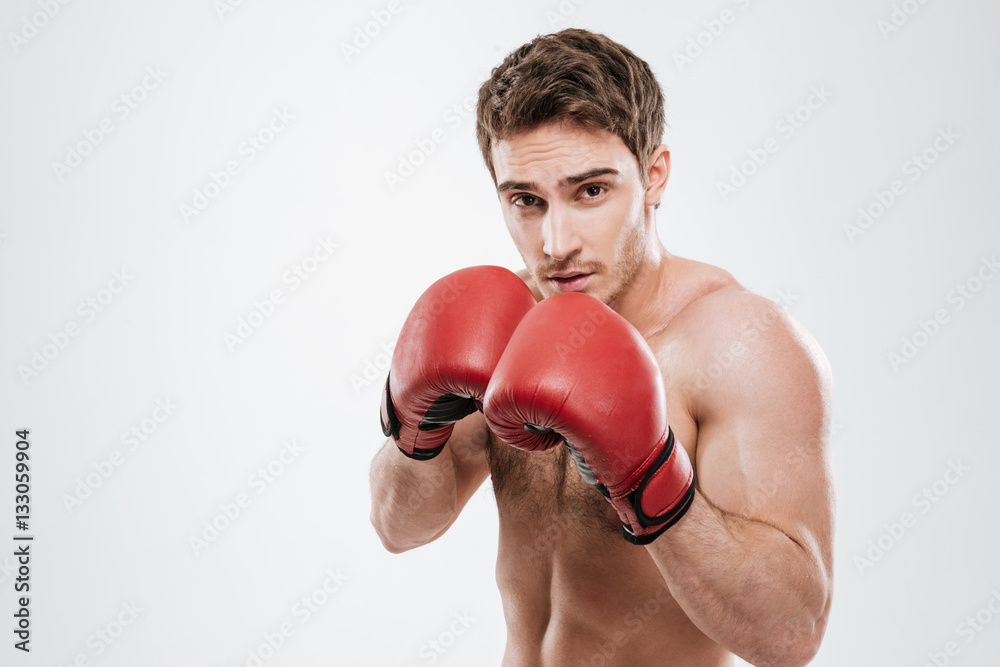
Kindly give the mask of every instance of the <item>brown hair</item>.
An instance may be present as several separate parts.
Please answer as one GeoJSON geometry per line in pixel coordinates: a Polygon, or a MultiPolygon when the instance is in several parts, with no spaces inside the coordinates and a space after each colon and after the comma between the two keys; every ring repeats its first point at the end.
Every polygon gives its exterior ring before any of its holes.
{"type": "Polygon", "coordinates": [[[477,112],[477,138],[484,159],[495,182],[496,175],[491,152],[492,144],[550,121],[570,120],[588,129],[603,129],[618,135],[637,159],[641,180],[645,184],[648,157],[661,142],[665,124],[663,94],[648,64],[628,49],[605,36],[581,29],[569,28],[553,34],[539,36],[510,53],[479,89],[477,112]]]}

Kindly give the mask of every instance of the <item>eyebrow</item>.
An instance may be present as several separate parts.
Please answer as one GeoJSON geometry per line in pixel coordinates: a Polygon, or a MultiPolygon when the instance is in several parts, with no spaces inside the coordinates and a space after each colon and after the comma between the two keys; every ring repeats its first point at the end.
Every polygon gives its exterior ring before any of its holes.
{"type": "MultiPolygon", "coordinates": [[[[568,177],[560,181],[558,185],[564,187],[578,184],[595,177],[609,174],[617,176],[620,172],[616,169],[608,167],[595,169],[581,174],[568,177]]],[[[497,191],[500,192],[513,189],[534,190],[538,189],[537,184],[530,182],[525,182],[505,181],[498,186],[497,191]]]]}

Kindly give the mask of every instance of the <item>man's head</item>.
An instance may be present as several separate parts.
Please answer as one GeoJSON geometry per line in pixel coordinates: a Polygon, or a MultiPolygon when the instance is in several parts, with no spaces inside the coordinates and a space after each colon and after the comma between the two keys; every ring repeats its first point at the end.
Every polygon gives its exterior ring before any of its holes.
{"type": "Polygon", "coordinates": [[[477,124],[480,147],[495,182],[510,235],[544,297],[563,291],[586,291],[613,307],[632,284],[645,259],[657,259],[659,248],[650,210],[658,204],[669,175],[669,152],[660,143],[664,124],[662,93],[647,64],[607,37],[572,28],[536,39],[510,54],[480,89],[477,124]]]}
{"type": "Polygon", "coordinates": [[[570,120],[588,129],[602,129],[617,135],[636,158],[640,175],[644,176],[650,154],[661,142],[665,124],[662,92],[648,64],[626,48],[605,36],[581,29],[571,28],[554,34],[539,36],[509,54],[479,89],[477,114],[477,139],[486,164],[496,183],[496,174],[491,150],[497,141],[553,121],[570,120]]]}

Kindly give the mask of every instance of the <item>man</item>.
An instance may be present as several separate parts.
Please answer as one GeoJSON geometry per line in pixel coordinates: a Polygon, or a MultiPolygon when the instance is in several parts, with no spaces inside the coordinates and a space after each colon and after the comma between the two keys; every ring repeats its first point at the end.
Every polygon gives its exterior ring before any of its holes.
{"type": "Polygon", "coordinates": [[[500,267],[471,267],[436,282],[414,307],[397,344],[382,400],[382,429],[390,437],[372,462],[372,521],[386,549],[398,553],[441,537],[485,479],[491,476],[500,519],[497,577],[509,632],[504,665],[657,665],[713,667],[733,664],[733,653],[755,665],[806,665],[818,650],[829,614],[832,586],[833,492],[828,449],[831,391],[829,366],[815,341],[778,306],[747,291],[722,269],[671,255],[658,239],[654,216],[670,174],[670,152],[661,142],[664,124],[662,93],[647,64],[618,43],[584,30],[570,29],[536,39],[511,53],[479,90],[477,135],[496,187],[506,224],[526,267],[516,277],[500,267]]]}

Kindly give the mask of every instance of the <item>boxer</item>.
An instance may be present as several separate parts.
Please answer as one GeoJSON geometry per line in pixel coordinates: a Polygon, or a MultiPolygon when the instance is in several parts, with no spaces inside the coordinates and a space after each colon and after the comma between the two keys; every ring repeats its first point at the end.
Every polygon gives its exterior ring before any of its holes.
{"type": "Polygon", "coordinates": [[[809,334],[776,304],[745,289],[725,270],[670,254],[659,239],[655,218],[670,172],[670,152],[663,144],[663,95],[647,63],[607,37],[577,28],[537,38],[508,55],[479,90],[476,136],[497,191],[506,226],[525,265],[517,274],[495,266],[473,266],[445,276],[425,291],[404,323],[382,394],[380,422],[387,439],[372,463],[372,523],[386,549],[398,553],[433,541],[448,531],[473,493],[490,477],[500,518],[497,576],[508,632],[503,665],[658,665],[710,667],[732,666],[734,654],[755,665],[805,666],[819,650],[831,606],[834,492],[829,453],[831,373],[823,353],[809,334]]]}

